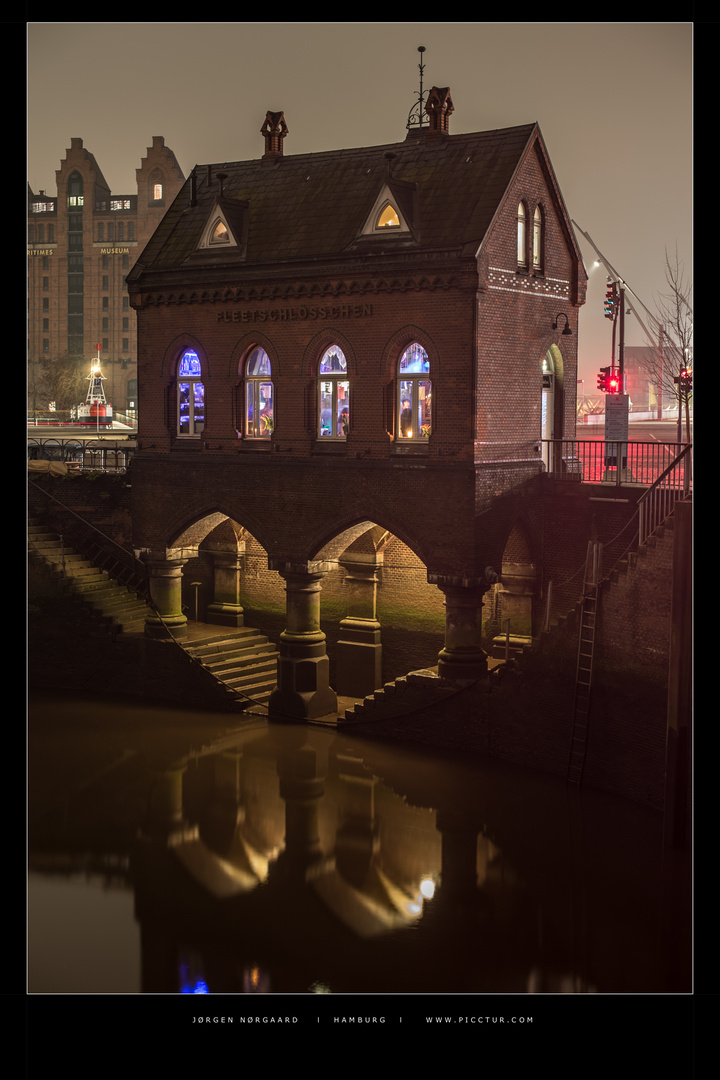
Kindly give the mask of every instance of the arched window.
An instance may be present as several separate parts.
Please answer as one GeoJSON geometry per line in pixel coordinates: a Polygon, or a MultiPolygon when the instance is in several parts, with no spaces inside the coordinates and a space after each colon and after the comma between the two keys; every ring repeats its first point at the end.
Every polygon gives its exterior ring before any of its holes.
{"type": "Polygon", "coordinates": [[[518,266],[523,267],[527,266],[527,243],[526,220],[526,211],[524,203],[520,202],[518,206],[517,219],[517,260],[518,266]]]}
{"type": "Polygon", "coordinates": [[[80,173],[74,171],[69,178],[67,191],[68,193],[68,206],[72,208],[82,207],[84,203],[83,186],[83,179],[80,173]]]}
{"type": "Polygon", "coordinates": [[[349,430],[350,414],[350,393],[346,359],[341,349],[334,345],[327,349],[320,360],[318,384],[318,436],[327,439],[345,439],[349,430]]]}
{"type": "Polygon", "coordinates": [[[382,211],[378,216],[375,228],[400,228],[400,222],[398,214],[395,208],[391,203],[386,203],[382,211]]]}
{"type": "Polygon", "coordinates": [[[205,425],[205,388],[202,379],[202,367],[197,353],[193,350],[186,350],[181,357],[178,366],[177,399],[178,431],[179,436],[199,436],[205,425]]]}
{"type": "Polygon", "coordinates": [[[274,429],[274,403],[273,384],[270,380],[271,372],[270,360],[264,349],[256,347],[250,354],[246,362],[245,371],[245,430],[247,438],[269,439],[274,429]]]}
{"type": "Polygon", "coordinates": [[[219,218],[214,225],[210,234],[209,243],[213,245],[222,244],[229,244],[230,240],[228,230],[224,222],[219,218]]]}
{"type": "Polygon", "coordinates": [[[542,269],[543,261],[543,215],[541,207],[539,206],[535,209],[533,224],[533,269],[538,270],[542,269]]]}
{"type": "Polygon", "coordinates": [[[408,347],[401,356],[398,367],[397,394],[398,438],[404,440],[419,440],[427,438],[431,434],[432,420],[432,405],[431,382],[426,376],[430,373],[430,365],[427,353],[419,343],[415,342],[408,347]]]}

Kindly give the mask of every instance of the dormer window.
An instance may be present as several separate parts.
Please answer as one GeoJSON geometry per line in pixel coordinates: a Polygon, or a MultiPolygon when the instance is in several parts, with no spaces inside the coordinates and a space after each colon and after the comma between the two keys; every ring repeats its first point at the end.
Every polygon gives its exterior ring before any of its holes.
{"type": "Polygon", "coordinates": [[[400,228],[400,220],[397,212],[393,206],[388,203],[384,208],[378,217],[375,228],[379,229],[394,228],[400,228]]]}
{"type": "Polygon", "coordinates": [[[223,247],[234,249],[234,254],[241,255],[243,250],[238,247],[238,242],[243,236],[243,216],[247,216],[246,211],[240,205],[229,207],[216,204],[207,219],[198,243],[198,250],[217,249],[223,247]]]}
{"type": "MultiPolygon", "coordinates": [[[[411,238],[410,225],[414,195],[414,185],[404,185],[400,193],[392,188],[390,183],[384,183],[375,200],[365,220],[361,235],[365,237],[396,235],[404,239],[411,238]]],[[[398,180],[396,187],[401,184],[398,180]]]]}

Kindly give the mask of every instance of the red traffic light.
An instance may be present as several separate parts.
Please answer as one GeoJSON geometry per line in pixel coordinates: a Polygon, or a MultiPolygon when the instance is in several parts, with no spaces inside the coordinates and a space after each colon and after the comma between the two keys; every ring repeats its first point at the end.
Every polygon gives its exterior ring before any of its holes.
{"type": "Polygon", "coordinates": [[[621,381],[619,373],[608,366],[600,369],[597,384],[598,389],[606,393],[613,394],[621,393],[621,381]]]}

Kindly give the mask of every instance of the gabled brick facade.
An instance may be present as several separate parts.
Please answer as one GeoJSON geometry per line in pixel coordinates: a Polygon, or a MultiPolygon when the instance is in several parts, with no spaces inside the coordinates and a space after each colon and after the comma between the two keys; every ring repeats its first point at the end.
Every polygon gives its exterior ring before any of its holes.
{"type": "MultiPolygon", "coordinates": [[[[479,641],[482,597],[499,569],[512,520],[487,516],[498,496],[514,495],[551,463],[542,461],[541,438],[574,436],[578,313],[585,296],[586,273],[538,125],[471,134],[449,134],[450,91],[433,88],[428,99],[437,114],[429,129],[388,146],[287,156],[290,131],[282,114],[267,114],[265,155],[253,161],[197,166],[127,280],[132,304],[137,313],[140,423],[133,477],[134,545],[161,576],[162,563],[180,567],[225,518],[249,532],[268,554],[270,568],[285,577],[288,596],[287,664],[278,678],[283,708],[314,716],[328,704],[315,676],[298,674],[305,659],[319,671],[324,653],[316,610],[321,579],[372,525],[400,540],[426,565],[428,579],[445,593],[446,632],[439,670],[448,677],[474,677],[485,668],[479,641]],[[303,574],[317,585],[301,600],[303,574]]],[[[154,631],[183,633],[176,588],[158,586],[169,619],[154,631]]],[[[370,650],[378,645],[374,603],[363,616],[346,620],[370,650]]]]}

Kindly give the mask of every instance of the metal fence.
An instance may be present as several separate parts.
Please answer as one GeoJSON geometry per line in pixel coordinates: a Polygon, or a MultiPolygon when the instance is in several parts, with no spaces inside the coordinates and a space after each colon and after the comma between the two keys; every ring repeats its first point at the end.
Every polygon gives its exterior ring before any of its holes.
{"type": "Polygon", "coordinates": [[[617,485],[634,484],[649,488],[681,457],[679,467],[668,473],[668,482],[679,491],[688,492],[692,486],[691,468],[692,448],[690,444],[655,442],[614,442],[602,440],[549,440],[542,443],[543,456],[547,469],[556,479],[587,483],[617,485]]]}
{"type": "Polygon", "coordinates": [[[126,471],[136,449],[136,442],[128,440],[86,440],[36,437],[28,439],[28,460],[59,461],[81,471],[94,471],[115,473],[126,471]]]}

